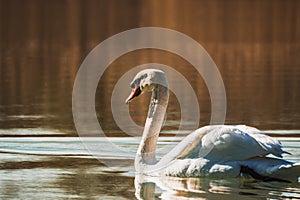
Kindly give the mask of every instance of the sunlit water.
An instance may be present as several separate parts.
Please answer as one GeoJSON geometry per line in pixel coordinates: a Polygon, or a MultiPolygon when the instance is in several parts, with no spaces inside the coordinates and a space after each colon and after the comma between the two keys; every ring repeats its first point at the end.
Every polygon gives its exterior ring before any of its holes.
{"type": "MultiPolygon", "coordinates": [[[[299,30],[300,24],[299,1],[226,1],[222,0],[210,1],[100,1],[38,0],[24,1],[0,0],[0,7],[0,146],[0,199],[134,199],[138,197],[150,199],[261,199],[300,198],[299,183],[264,182],[240,179],[226,180],[164,178],[143,179],[134,175],[133,160],[140,138],[130,137],[119,129],[111,114],[112,92],[117,81],[126,72],[136,66],[147,63],[161,63],[169,66],[181,73],[191,84],[198,99],[201,113],[199,121],[200,126],[208,124],[211,116],[211,100],[203,78],[186,60],[171,53],[150,49],[131,52],[116,59],[104,73],[98,85],[95,102],[99,123],[109,138],[90,138],[80,139],[75,128],[72,113],[72,91],[76,74],[83,60],[93,48],[112,35],[133,28],[148,26],[174,29],[191,37],[204,47],[217,65],[225,85],[227,101],[226,124],[247,124],[263,130],[282,141],[285,150],[293,153],[283,158],[296,162],[300,162],[300,101],[299,30]],[[135,187],[142,183],[144,193],[135,187]]],[[[158,146],[158,157],[162,156],[180,140],[182,135],[174,135],[180,124],[180,107],[175,96],[171,92],[166,121],[158,146]]],[[[131,117],[140,126],[144,123],[150,96],[138,99],[129,106],[131,117]]],[[[130,92],[129,83],[123,87],[125,93],[130,92]]]]}
{"type": "MultiPolygon", "coordinates": [[[[226,179],[186,178],[159,177],[155,178],[135,177],[133,162],[139,139],[130,137],[114,138],[94,138],[54,137],[7,137],[0,139],[0,153],[1,157],[0,164],[0,199],[11,198],[31,199],[84,198],[92,198],[101,199],[105,198],[130,199],[137,197],[148,199],[154,198],[171,199],[199,198],[208,199],[249,199],[254,198],[263,199],[268,198],[272,199],[283,198],[300,198],[300,183],[261,182],[250,179],[226,179]],[[100,150],[96,156],[89,150],[89,146],[99,146],[100,150]],[[108,143],[113,144],[115,148],[111,149],[102,148],[108,143]],[[137,185],[144,187],[142,193],[137,185]]],[[[286,151],[292,152],[292,155],[284,155],[285,159],[296,162],[300,162],[300,139],[296,137],[278,137],[286,151]]],[[[183,137],[160,137],[158,144],[158,158],[165,154],[183,137]]]]}

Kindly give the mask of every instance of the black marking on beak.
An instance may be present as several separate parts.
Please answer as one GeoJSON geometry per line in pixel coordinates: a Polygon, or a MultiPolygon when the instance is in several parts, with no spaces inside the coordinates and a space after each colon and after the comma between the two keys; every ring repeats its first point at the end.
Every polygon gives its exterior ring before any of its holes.
{"type": "Polygon", "coordinates": [[[136,84],[135,86],[132,90],[131,94],[129,96],[126,100],[125,103],[127,104],[134,98],[140,95],[141,93],[141,91],[140,86],[139,88],[136,84]]]}

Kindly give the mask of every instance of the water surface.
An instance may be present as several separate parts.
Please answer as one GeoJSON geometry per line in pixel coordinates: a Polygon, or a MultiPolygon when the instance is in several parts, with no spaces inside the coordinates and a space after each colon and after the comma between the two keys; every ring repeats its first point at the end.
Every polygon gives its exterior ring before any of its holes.
{"type": "MultiPolygon", "coordinates": [[[[105,198],[120,199],[134,199],[135,197],[149,199],[154,196],[157,198],[166,199],[182,198],[186,197],[193,198],[216,199],[230,199],[234,198],[243,199],[259,198],[263,199],[268,198],[300,198],[300,194],[299,183],[262,182],[249,179],[211,179],[203,178],[143,177],[135,176],[133,165],[134,156],[139,142],[136,138],[110,138],[110,142],[119,147],[120,151],[114,151],[102,149],[96,157],[91,154],[84,145],[104,145],[108,141],[104,138],[85,138],[83,142],[80,138],[68,137],[11,137],[0,139],[0,151],[1,155],[0,168],[0,184],[1,190],[0,199],[13,198],[30,199],[34,198],[51,199],[55,199],[60,198],[64,199],[91,198],[101,199],[105,198]]],[[[300,140],[296,137],[289,137],[285,138],[279,137],[285,149],[293,154],[291,155],[285,155],[284,158],[291,161],[300,162],[300,140]]],[[[160,137],[158,144],[158,158],[167,153],[181,138],[160,137]]]]}
{"type": "MultiPolygon", "coordinates": [[[[223,78],[227,97],[226,124],[247,124],[263,130],[282,141],[284,148],[293,154],[284,156],[288,160],[299,162],[300,154],[300,92],[300,39],[300,1],[251,1],[194,0],[182,1],[155,1],[58,0],[0,0],[0,199],[133,199],[137,197],[171,199],[261,199],[300,198],[299,183],[268,183],[251,180],[223,180],[166,178],[149,180],[145,179],[146,183],[134,174],[133,160],[139,140],[121,131],[113,119],[111,108],[111,99],[113,88],[121,76],[135,66],[147,63],[161,63],[169,66],[181,73],[190,83],[195,91],[201,111],[199,122],[200,126],[208,124],[211,116],[211,102],[207,88],[202,78],[186,60],[169,52],[151,49],[138,50],[124,55],[115,60],[108,68],[98,84],[95,103],[99,123],[109,138],[99,138],[92,134],[82,142],[78,137],[73,121],[72,110],[72,90],[77,71],[84,59],[94,47],[112,35],[133,28],[148,26],[170,28],[181,32],[191,37],[204,47],[215,62],[223,78]],[[108,143],[116,146],[118,150],[106,148],[98,152],[96,159],[84,145],[104,146],[108,143]],[[145,193],[141,194],[136,188],[139,183],[143,186],[145,193]]],[[[180,106],[174,94],[171,94],[165,123],[159,143],[158,156],[162,156],[190,130],[177,133],[180,122],[180,106]]],[[[145,95],[129,105],[131,117],[139,125],[143,125],[148,108],[149,96],[145,95]]],[[[129,83],[123,87],[125,92],[130,92],[129,83]]],[[[185,45],[183,49],[190,50],[185,45]]]]}

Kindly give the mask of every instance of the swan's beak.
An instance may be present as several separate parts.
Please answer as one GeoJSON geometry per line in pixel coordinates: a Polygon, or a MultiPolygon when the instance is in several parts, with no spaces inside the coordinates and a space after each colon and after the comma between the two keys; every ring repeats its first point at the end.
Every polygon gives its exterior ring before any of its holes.
{"type": "Polygon", "coordinates": [[[135,86],[134,90],[133,88],[131,94],[129,96],[126,100],[125,103],[127,104],[134,98],[141,94],[141,92],[140,87],[136,86],[135,86]]]}

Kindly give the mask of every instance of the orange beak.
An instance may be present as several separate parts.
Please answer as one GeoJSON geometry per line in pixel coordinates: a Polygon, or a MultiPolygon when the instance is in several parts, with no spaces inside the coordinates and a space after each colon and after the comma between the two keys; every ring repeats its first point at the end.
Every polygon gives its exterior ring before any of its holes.
{"type": "Polygon", "coordinates": [[[129,96],[126,100],[125,103],[127,104],[134,98],[140,95],[141,93],[141,91],[139,87],[135,85],[135,86],[134,90],[133,88],[131,94],[129,96]]]}

